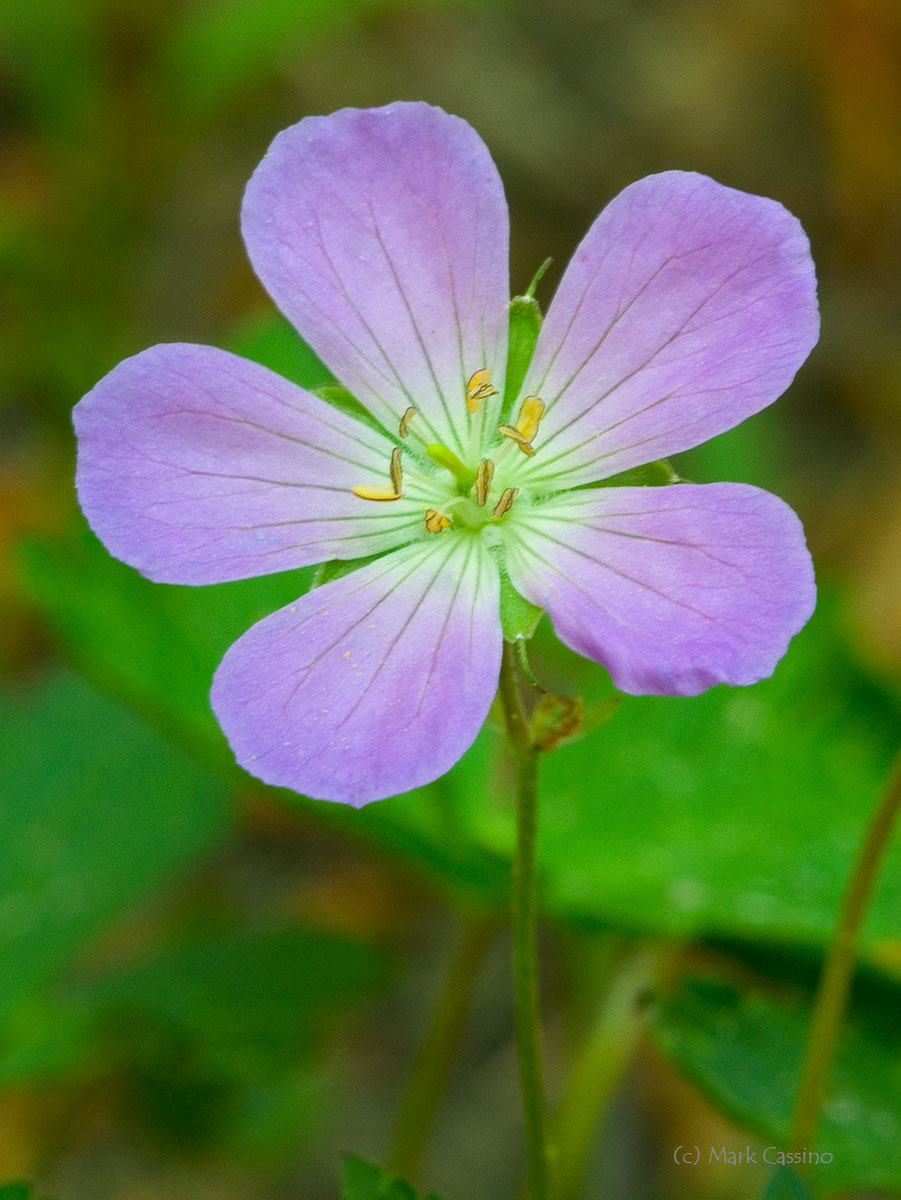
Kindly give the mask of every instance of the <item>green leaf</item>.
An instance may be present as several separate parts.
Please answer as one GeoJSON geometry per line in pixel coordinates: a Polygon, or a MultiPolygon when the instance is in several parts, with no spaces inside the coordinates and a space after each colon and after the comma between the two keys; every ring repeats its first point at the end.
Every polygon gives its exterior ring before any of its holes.
{"type": "Polygon", "coordinates": [[[49,1197],[36,1197],[31,1184],[23,1181],[19,1182],[12,1182],[4,1184],[0,1184],[0,1200],[49,1200],[49,1197]]]}
{"type": "Polygon", "coordinates": [[[226,767],[234,761],[209,707],[209,691],[214,672],[229,645],[254,623],[306,593],[312,581],[313,568],[208,587],[182,587],[152,583],[112,557],[86,529],[66,542],[29,543],[21,548],[21,557],[31,595],[59,630],[76,662],[92,679],[176,731],[213,763],[226,767]]]}
{"type": "Polygon", "coordinates": [[[814,1200],[813,1194],[809,1189],[803,1179],[789,1166],[779,1165],[776,1169],[766,1185],[759,1200],[814,1200]]]}
{"type": "Polygon", "coordinates": [[[385,1170],[373,1162],[357,1156],[345,1156],[342,1161],[341,1176],[341,1200],[441,1200],[436,1194],[431,1193],[426,1197],[420,1197],[413,1187],[394,1174],[385,1170]]]}
{"type": "MultiPolygon", "coordinates": [[[[772,678],[750,688],[715,688],[693,699],[624,696],[617,717],[591,738],[562,746],[542,779],[542,865],[546,904],[560,917],[685,935],[724,936],[823,945],[829,937],[847,873],[886,778],[901,734],[898,711],[849,658],[843,646],[835,605],[822,596],[818,612],[793,643],[772,678]]],[[[586,710],[611,692],[605,676],[547,638],[542,625],[530,645],[532,668],[545,687],[585,697],[586,710]]],[[[889,959],[901,904],[901,843],[894,841],[871,907],[862,952],[872,960],[889,959]]],[[[496,849],[507,846],[508,830],[476,811],[473,816],[496,849]]]]}
{"type": "Polygon", "coordinates": [[[344,33],[367,11],[376,7],[378,0],[254,0],[232,0],[225,15],[216,0],[202,0],[182,10],[181,18],[170,40],[168,59],[163,68],[169,76],[168,87],[180,111],[203,116],[249,87],[257,77],[271,75],[281,61],[295,62],[298,54],[318,39],[344,33]]]}
{"type": "Polygon", "coordinates": [[[257,1078],[296,1060],[308,1052],[320,1030],[332,1019],[336,1009],[386,981],[387,965],[384,955],[367,943],[296,926],[233,931],[229,929],[187,944],[170,947],[146,961],[92,980],[87,987],[93,1005],[110,1011],[127,1010],[143,1015],[149,1027],[175,1030],[214,1071],[257,1078]]]}
{"type": "MultiPolygon", "coordinates": [[[[733,1119],[756,1130],[770,1143],[766,1160],[775,1164],[784,1144],[810,1019],[810,994],[793,986],[775,991],[749,985],[744,977],[733,983],[727,976],[707,976],[686,978],[675,993],[662,999],[653,1018],[654,1035],[660,1049],[733,1119]]],[[[871,978],[857,993],[855,1005],[843,1033],[827,1093],[820,1130],[815,1145],[806,1148],[811,1182],[818,1191],[871,1189],[895,1192],[901,1188],[901,1064],[897,1052],[897,1014],[901,998],[901,987],[895,983],[871,978]]],[[[808,1195],[784,1190],[772,1193],[785,1198],[808,1195]]],[[[779,1181],[787,1186],[791,1171],[779,1181]]]]}
{"type": "Polygon", "coordinates": [[[332,374],[289,322],[275,311],[249,319],[234,329],[227,339],[227,347],[231,352],[253,360],[305,388],[312,390],[336,384],[332,374]]]}
{"type": "Polygon", "coordinates": [[[231,811],[225,790],[212,778],[167,745],[134,716],[70,674],[60,672],[25,689],[0,693],[0,724],[4,729],[4,753],[0,762],[0,794],[16,801],[0,806],[0,912],[0,961],[16,963],[16,970],[0,972],[0,1014],[8,1014],[20,1000],[71,959],[120,912],[223,838],[231,811]]]}
{"type": "Polygon", "coordinates": [[[116,917],[222,840],[232,813],[228,795],[220,783],[162,741],[141,720],[68,673],[57,673],[28,687],[0,693],[0,724],[4,729],[4,753],[0,766],[0,794],[16,801],[0,807],[0,914],[0,959],[17,967],[0,975],[0,1080],[4,1085],[48,1077],[70,1068],[83,1057],[91,1012],[78,1001],[57,1006],[46,988],[116,917]]]}

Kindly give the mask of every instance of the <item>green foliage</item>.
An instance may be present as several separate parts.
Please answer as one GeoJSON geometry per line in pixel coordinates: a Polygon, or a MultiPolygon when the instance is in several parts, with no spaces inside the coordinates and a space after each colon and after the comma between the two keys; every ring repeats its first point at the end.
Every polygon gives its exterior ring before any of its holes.
{"type": "MultiPolygon", "coordinates": [[[[690,977],[658,1006],[652,1027],[661,1050],[735,1120],[752,1127],[776,1146],[769,1156],[774,1159],[785,1138],[810,1016],[810,995],[805,991],[786,987],[777,991],[740,985],[722,976],[690,977]]],[[[895,983],[873,981],[858,990],[854,1010],[844,1030],[826,1097],[822,1125],[815,1145],[808,1150],[831,1158],[808,1167],[816,1191],[870,1189],[901,1190],[901,1065],[897,1053],[897,1015],[901,990],[895,983]]],[[[791,1172],[783,1173],[772,1196],[802,1200],[806,1193],[788,1190],[791,1172]]]]}
{"type": "Polygon", "coordinates": [[[258,78],[270,74],[276,64],[294,61],[299,53],[322,39],[345,35],[368,14],[380,12],[383,0],[272,0],[231,0],[227,7],[213,0],[187,6],[169,46],[164,68],[170,76],[172,94],[179,107],[186,106],[189,115],[201,115],[228,102],[258,78]]]}
{"type": "Polygon", "coordinates": [[[154,718],[172,727],[207,756],[223,764],[231,758],[208,704],[213,673],[228,646],[257,621],[307,592],[314,572],[310,569],[204,588],[151,584],[131,568],[112,558],[87,529],[66,543],[29,544],[21,550],[35,600],[51,614],[59,632],[91,677],[154,718]],[[59,605],[59,595],[66,595],[66,604],[59,605]]]}
{"type": "Polygon", "coordinates": [[[24,1182],[13,1182],[5,1184],[0,1184],[0,1200],[49,1200],[49,1197],[36,1197],[31,1184],[24,1182]]]}
{"type": "Polygon", "coordinates": [[[342,1161],[341,1176],[341,1200],[441,1200],[436,1194],[432,1193],[427,1197],[420,1197],[413,1187],[392,1173],[370,1161],[356,1156],[345,1156],[342,1161]]]}
{"type": "MultiPolygon", "coordinates": [[[[747,689],[716,688],[694,699],[624,697],[620,710],[595,736],[560,748],[542,782],[542,859],[546,903],[555,913],[578,920],[684,934],[778,940],[820,946],[829,937],[847,872],[885,781],[898,738],[898,712],[867,681],[839,645],[836,609],[825,600],[810,624],[794,642],[773,678],[747,689]]],[[[539,679],[553,689],[584,693],[587,707],[602,695],[597,672],[548,642],[543,665],[536,637],[531,658],[539,679]]],[[[901,899],[901,845],[889,853],[868,921],[864,954],[895,936],[901,899]]]]}
{"type": "Polygon", "coordinates": [[[226,930],[183,945],[170,946],[163,953],[95,980],[89,988],[93,1005],[109,1011],[131,1011],[147,1020],[151,1028],[159,1026],[175,1031],[217,1070],[245,1069],[248,1075],[264,1074],[307,1053],[332,1012],[385,980],[385,960],[368,944],[291,926],[248,930],[226,930]]]}
{"type": "Polygon", "coordinates": [[[315,390],[336,385],[332,374],[289,322],[277,312],[271,311],[255,317],[233,330],[227,341],[227,347],[231,352],[250,359],[308,389],[315,390]]]}
{"type": "MultiPolygon", "coordinates": [[[[22,692],[0,694],[0,724],[4,729],[4,754],[0,763],[0,794],[16,801],[0,805],[0,959],[17,967],[0,973],[0,1016],[7,1029],[29,1020],[17,1011],[24,1000],[68,962],[119,913],[217,843],[224,834],[230,810],[222,786],[155,736],[141,721],[69,674],[61,673],[22,692]],[[27,939],[28,955],[20,952],[27,939]]],[[[52,1028],[52,1037],[63,1037],[62,1029],[52,1028]]]]}
{"type": "MultiPolygon", "coordinates": [[[[542,781],[541,863],[545,906],[560,919],[682,935],[701,934],[824,945],[850,863],[884,780],[898,735],[898,714],[840,648],[836,607],[825,601],[770,680],[746,689],[716,688],[694,699],[625,697],[616,715],[591,736],[560,747],[542,781]]],[[[77,545],[33,545],[25,558],[32,593],[92,677],[126,698],[238,777],[209,707],[208,691],[213,672],[229,644],[255,621],[294,599],[308,588],[312,572],[297,572],[208,588],[182,588],[152,584],[116,561],[86,534],[77,545]]],[[[382,846],[432,881],[492,904],[504,904],[513,835],[510,770],[499,738],[487,729],[451,774],[431,787],[354,812],[328,804],[309,805],[321,822],[382,846]]],[[[560,647],[544,621],[530,644],[532,666],[540,682],[556,693],[584,696],[586,712],[608,712],[611,689],[604,671],[560,647]]],[[[872,954],[895,933],[901,898],[901,847],[892,848],[870,915],[863,953],[872,954]]]]}
{"type": "Polygon", "coordinates": [[[171,1141],[186,1144],[228,1144],[234,1154],[255,1160],[282,1160],[295,1156],[300,1142],[314,1131],[328,1105],[318,1064],[323,1037],[343,1019],[343,1011],[350,1002],[359,1003],[387,979],[385,956],[366,943],[295,926],[268,926],[256,930],[229,929],[169,947],[137,964],[127,965],[90,981],[76,997],[93,1011],[95,1026],[102,1031],[101,1048],[110,1065],[124,1064],[132,1102],[146,1124],[171,1141]]]}
{"type": "Polygon", "coordinates": [[[813,1200],[813,1195],[802,1178],[789,1166],[779,1165],[767,1183],[759,1200],[813,1200]]]}

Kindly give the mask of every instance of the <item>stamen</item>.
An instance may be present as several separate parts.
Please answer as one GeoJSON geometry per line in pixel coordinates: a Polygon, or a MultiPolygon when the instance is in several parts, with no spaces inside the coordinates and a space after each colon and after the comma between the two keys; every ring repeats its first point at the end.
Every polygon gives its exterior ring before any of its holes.
{"type": "Polygon", "coordinates": [[[528,457],[532,457],[535,453],[534,449],[529,440],[519,429],[514,426],[504,425],[498,425],[498,432],[503,436],[512,439],[528,457]]]}
{"type": "Polygon", "coordinates": [[[466,385],[466,402],[467,410],[471,413],[477,412],[483,401],[497,394],[497,390],[490,383],[490,370],[486,368],[481,368],[472,375],[466,385]]]}
{"type": "Polygon", "coordinates": [[[401,459],[403,451],[401,447],[396,447],[392,450],[390,462],[390,476],[394,492],[399,496],[403,494],[403,471],[401,463],[401,459]]]}
{"type": "Polygon", "coordinates": [[[529,443],[533,441],[545,409],[544,403],[538,396],[527,396],[523,401],[518,418],[516,422],[516,427],[529,443]]]}
{"type": "Polygon", "coordinates": [[[402,415],[399,426],[399,437],[404,438],[408,437],[409,424],[413,417],[417,414],[418,410],[415,406],[409,406],[402,415]]]}
{"type": "Polygon", "coordinates": [[[427,532],[432,533],[440,533],[446,530],[451,524],[450,518],[443,513],[433,508],[429,508],[426,512],[425,517],[425,527],[427,532]]]}
{"type": "Polygon", "coordinates": [[[505,515],[510,509],[520,489],[509,487],[505,489],[493,511],[492,516],[495,519],[499,519],[505,515]]]}
{"type": "Polygon", "coordinates": [[[487,500],[495,467],[493,461],[488,458],[483,458],[480,462],[477,471],[475,485],[477,505],[484,506],[487,500]]]}
{"type": "Polygon", "coordinates": [[[402,498],[402,493],[397,492],[391,487],[372,485],[356,485],[351,488],[352,493],[362,499],[381,502],[391,501],[395,501],[402,498]]]}

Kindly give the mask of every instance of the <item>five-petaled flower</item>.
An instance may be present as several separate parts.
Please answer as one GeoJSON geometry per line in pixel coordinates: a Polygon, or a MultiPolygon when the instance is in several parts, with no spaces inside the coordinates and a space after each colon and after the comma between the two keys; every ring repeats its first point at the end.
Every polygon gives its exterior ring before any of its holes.
{"type": "Polygon", "coordinates": [[[616,686],[629,693],[691,695],[718,683],[749,684],[769,675],[814,606],[813,570],[796,515],[778,498],[745,484],[591,487],[625,470],[695,446],[765,407],[786,388],[818,337],[815,279],[807,241],[797,220],[774,201],[732,190],[696,173],[666,172],[628,186],[596,219],[565,272],[547,313],[519,395],[509,412],[501,413],[508,345],[508,213],[499,176],[484,144],[466,122],[420,102],[306,118],[277,137],[246,188],[241,225],[251,261],[272,298],[338,379],[376,418],[382,432],[260,366],[212,347],[159,345],[119,364],[76,408],[79,502],[108,550],[154,580],[198,586],[335,560],[372,559],[257,623],[229,649],[214,678],[211,703],[240,764],[269,783],[356,806],[428,782],[446,771],[474,740],[495,694],[502,648],[498,583],[504,570],[520,594],[547,611],[563,642],[607,667],[616,686]]]}

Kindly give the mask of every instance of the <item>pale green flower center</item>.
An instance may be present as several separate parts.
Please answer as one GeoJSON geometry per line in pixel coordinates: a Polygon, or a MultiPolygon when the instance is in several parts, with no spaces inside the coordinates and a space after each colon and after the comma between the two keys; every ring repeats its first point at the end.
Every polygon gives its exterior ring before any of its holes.
{"type": "MultiPolygon", "coordinates": [[[[477,532],[501,522],[514,506],[520,491],[516,483],[519,454],[529,458],[535,455],[533,444],[546,406],[537,396],[527,396],[522,402],[514,424],[487,425],[485,418],[488,402],[499,393],[491,384],[488,368],[480,368],[470,377],[465,390],[465,405],[472,418],[465,459],[440,443],[429,443],[423,447],[428,461],[405,468],[408,481],[415,481],[417,494],[424,496],[423,507],[424,528],[428,534],[439,535],[453,529],[477,532]]],[[[359,498],[380,502],[396,501],[404,496],[405,467],[402,462],[403,447],[396,447],[392,453],[389,468],[390,485],[356,485],[352,490],[359,498]]],[[[399,437],[406,439],[415,420],[417,411],[412,405],[404,412],[399,425],[399,437]]]]}

